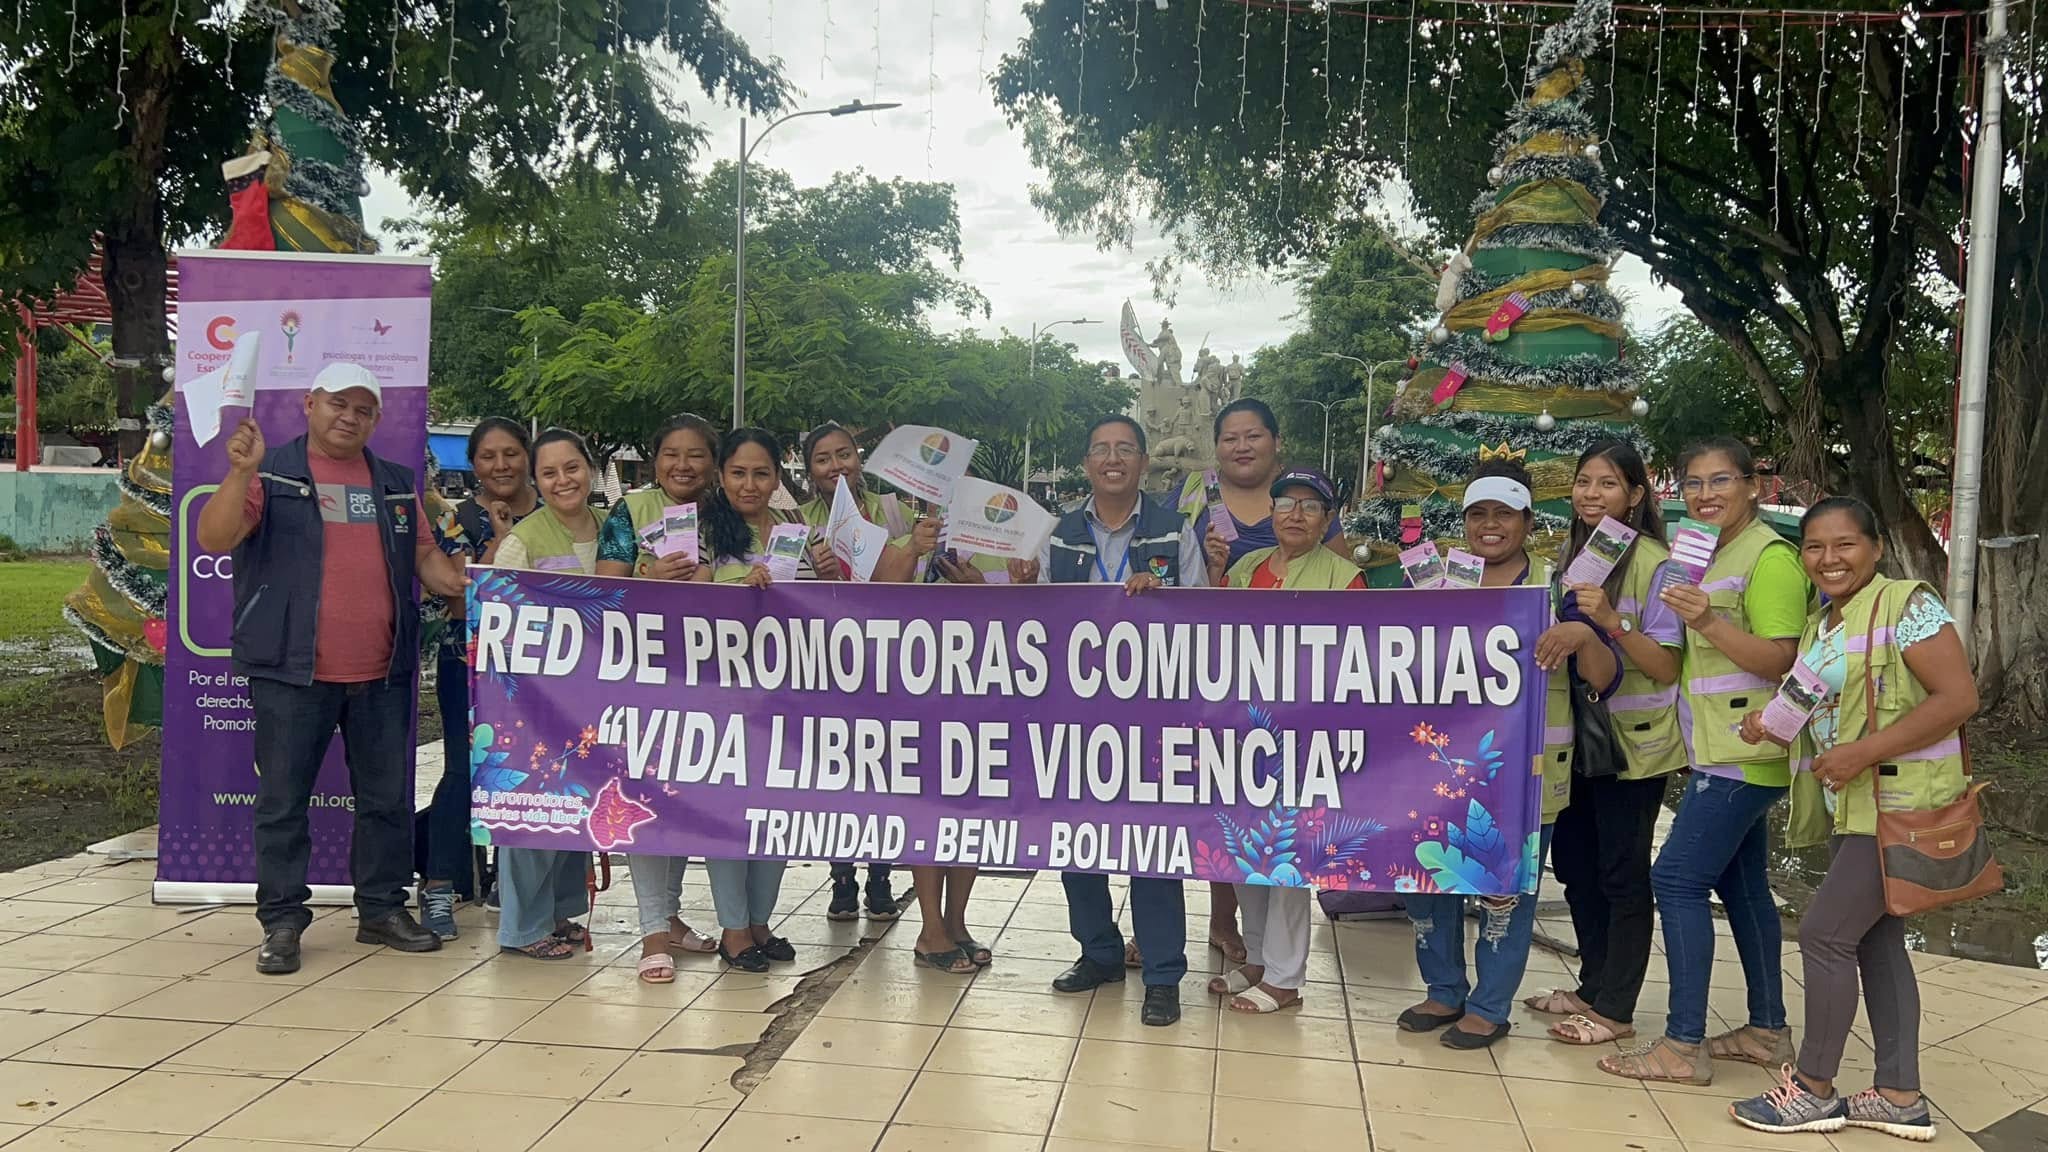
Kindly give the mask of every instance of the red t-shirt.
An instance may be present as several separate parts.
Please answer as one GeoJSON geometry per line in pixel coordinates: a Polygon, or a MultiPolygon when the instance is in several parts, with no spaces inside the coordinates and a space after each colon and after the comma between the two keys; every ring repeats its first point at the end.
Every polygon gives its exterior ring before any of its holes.
{"type": "MultiPolygon", "coordinates": [[[[1284,587],[1273,575],[1269,563],[1261,563],[1254,569],[1248,587],[1252,589],[1276,589],[1284,587]]],[[[1362,589],[1366,587],[1362,573],[1348,585],[1348,589],[1362,589]]]]}
{"type": "MultiPolygon", "coordinates": [[[[308,464],[316,489],[323,526],[321,591],[316,627],[314,679],[321,681],[348,683],[382,680],[388,674],[392,653],[395,608],[380,533],[377,504],[382,498],[364,457],[340,461],[309,448],[308,464]]],[[[262,483],[250,484],[243,517],[253,532],[261,523],[265,503],[262,483]]],[[[421,553],[434,549],[432,534],[416,499],[409,513],[421,553]]]]}

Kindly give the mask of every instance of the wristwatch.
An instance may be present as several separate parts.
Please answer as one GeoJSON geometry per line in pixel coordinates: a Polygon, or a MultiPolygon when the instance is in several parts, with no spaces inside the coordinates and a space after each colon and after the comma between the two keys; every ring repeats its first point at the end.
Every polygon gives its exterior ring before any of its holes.
{"type": "Polygon", "coordinates": [[[1619,643],[1624,636],[1634,631],[1634,622],[1625,616],[1620,619],[1619,627],[1607,633],[1609,639],[1619,643]]]}

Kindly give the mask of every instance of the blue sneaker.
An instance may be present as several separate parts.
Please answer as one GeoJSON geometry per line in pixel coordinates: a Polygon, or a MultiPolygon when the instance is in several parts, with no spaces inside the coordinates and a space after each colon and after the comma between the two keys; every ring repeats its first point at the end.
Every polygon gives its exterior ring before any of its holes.
{"type": "Polygon", "coordinates": [[[1937,1129],[1924,1096],[1908,1107],[1892,1103],[1873,1087],[1850,1096],[1847,1102],[1847,1124],[1852,1127],[1868,1128],[1911,1141],[1922,1142],[1934,1140],[1937,1129]]]}
{"type": "Polygon", "coordinates": [[[1777,1134],[1809,1132],[1821,1133],[1839,1131],[1848,1125],[1848,1104],[1838,1095],[1821,1097],[1809,1090],[1795,1075],[1792,1066],[1784,1065],[1779,1086],[1760,1096],[1731,1103],[1730,1114],[1740,1124],[1750,1129],[1777,1134]]]}
{"type": "Polygon", "coordinates": [[[458,938],[458,928],[454,917],[455,893],[451,887],[430,888],[422,887],[418,894],[422,926],[442,940],[452,940],[458,938]]]}

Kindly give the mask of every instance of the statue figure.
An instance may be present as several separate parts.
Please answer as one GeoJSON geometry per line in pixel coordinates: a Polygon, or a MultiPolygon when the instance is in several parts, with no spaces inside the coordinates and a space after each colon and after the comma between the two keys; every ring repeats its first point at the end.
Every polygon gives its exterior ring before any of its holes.
{"type": "Polygon", "coordinates": [[[1239,355],[1233,354],[1230,364],[1225,369],[1225,394],[1224,405],[1233,402],[1243,395],[1244,379],[1244,369],[1239,355]]]}
{"type": "Polygon", "coordinates": [[[1182,353],[1168,320],[1162,319],[1158,336],[1148,344],[1159,352],[1156,380],[1178,385],[1182,383],[1181,370],[1182,353]]]}
{"type": "Polygon", "coordinates": [[[1212,415],[1228,402],[1226,395],[1225,370],[1220,360],[1213,356],[1209,348],[1201,347],[1194,365],[1194,383],[1205,403],[1207,412],[1212,415]]]}

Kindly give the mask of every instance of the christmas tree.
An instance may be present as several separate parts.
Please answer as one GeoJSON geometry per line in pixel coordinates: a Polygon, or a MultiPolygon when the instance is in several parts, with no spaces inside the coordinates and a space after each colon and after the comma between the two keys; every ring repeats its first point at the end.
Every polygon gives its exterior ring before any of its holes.
{"type": "Polygon", "coordinates": [[[1586,108],[1587,60],[1609,30],[1611,0],[1580,0],[1569,18],[1545,31],[1533,58],[1524,97],[1513,106],[1488,176],[1490,187],[1475,201],[1473,234],[1443,272],[1436,303],[1442,315],[1418,347],[1384,424],[1373,435],[1374,476],[1347,528],[1366,541],[1375,585],[1399,584],[1397,552],[1428,538],[1445,545],[1462,539],[1463,481],[1480,461],[1500,456],[1524,462],[1535,482],[1536,529],[1531,548],[1553,551],[1570,524],[1569,496],[1577,456],[1592,443],[1618,437],[1648,448],[1634,420],[1648,409],[1637,400],[1623,354],[1622,303],[1606,286],[1619,246],[1599,221],[1604,183],[1598,127],[1586,108]]]}
{"type": "Polygon", "coordinates": [[[150,431],[144,451],[130,460],[119,479],[120,499],[109,518],[96,527],[90,553],[96,567],[85,583],[65,597],[63,616],[86,636],[104,689],[104,720],[109,742],[116,750],[160,725],[164,668],[166,584],[170,538],[172,410],[168,395],[150,408],[146,417],[150,431]]]}

